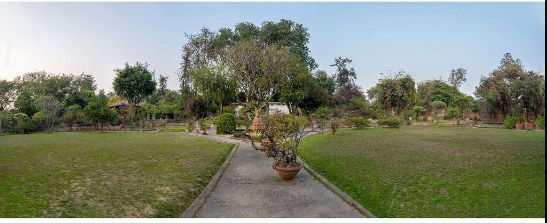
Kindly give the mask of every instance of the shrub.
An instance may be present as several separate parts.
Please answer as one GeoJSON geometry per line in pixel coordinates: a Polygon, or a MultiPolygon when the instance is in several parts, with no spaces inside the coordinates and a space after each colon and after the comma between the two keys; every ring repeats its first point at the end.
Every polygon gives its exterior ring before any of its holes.
{"type": "Polygon", "coordinates": [[[332,119],[329,124],[329,126],[331,129],[333,135],[334,135],[340,126],[340,121],[337,119],[332,119]]]}
{"type": "Polygon", "coordinates": [[[394,117],[391,117],[391,118],[379,120],[378,123],[379,126],[383,126],[391,128],[399,128],[401,126],[402,122],[403,121],[399,119],[394,117]]]}
{"type": "Polygon", "coordinates": [[[450,107],[447,111],[446,116],[447,118],[452,119],[458,118],[461,117],[461,113],[459,109],[459,108],[454,107],[450,107]]]}
{"type": "Polygon", "coordinates": [[[216,130],[218,134],[232,134],[235,132],[236,128],[236,120],[234,115],[230,113],[226,113],[219,116],[216,122],[216,130]]]}
{"type": "Polygon", "coordinates": [[[513,129],[515,128],[517,123],[519,122],[519,118],[513,115],[509,116],[507,116],[504,121],[504,126],[509,129],[513,129]]]}
{"type": "Polygon", "coordinates": [[[367,127],[370,127],[370,123],[369,125],[368,121],[361,117],[352,117],[348,119],[350,125],[358,129],[363,129],[367,127]]]}
{"type": "Polygon", "coordinates": [[[544,128],[545,126],[545,115],[540,115],[536,120],[536,124],[540,127],[544,128]]]}
{"type": "Polygon", "coordinates": [[[236,112],[235,108],[233,107],[224,107],[222,113],[225,114],[231,114],[235,116],[236,112]]]}

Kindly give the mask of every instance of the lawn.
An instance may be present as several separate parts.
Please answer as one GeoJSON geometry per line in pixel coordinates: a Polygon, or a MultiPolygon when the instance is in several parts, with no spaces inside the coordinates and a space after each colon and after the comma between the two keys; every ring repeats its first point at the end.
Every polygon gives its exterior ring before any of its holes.
{"type": "Polygon", "coordinates": [[[300,157],[316,170],[378,217],[545,217],[545,131],[521,131],[501,129],[443,128],[410,128],[392,129],[376,128],[363,130],[341,130],[336,135],[328,134],[312,136],[303,140],[299,153],[300,157]]]}
{"type": "Polygon", "coordinates": [[[136,132],[112,132],[98,133],[68,132],[49,134],[14,135],[0,137],[0,217],[179,217],[209,182],[234,146],[180,133],[136,132]]]}

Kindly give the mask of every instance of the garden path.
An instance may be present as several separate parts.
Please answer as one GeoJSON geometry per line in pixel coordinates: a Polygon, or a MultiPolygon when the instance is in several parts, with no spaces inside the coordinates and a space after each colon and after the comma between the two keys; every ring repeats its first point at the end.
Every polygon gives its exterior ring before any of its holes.
{"type": "Polygon", "coordinates": [[[309,218],[318,217],[342,217],[346,218],[365,217],[363,214],[312,176],[306,169],[302,169],[294,179],[287,181],[281,180],[275,171],[271,168],[272,159],[267,159],[263,153],[252,148],[249,143],[212,133],[204,137],[226,142],[235,143],[239,145],[231,161],[215,187],[206,197],[196,212],[184,215],[196,217],[258,217],[262,218],[271,217],[305,217],[309,218]]]}

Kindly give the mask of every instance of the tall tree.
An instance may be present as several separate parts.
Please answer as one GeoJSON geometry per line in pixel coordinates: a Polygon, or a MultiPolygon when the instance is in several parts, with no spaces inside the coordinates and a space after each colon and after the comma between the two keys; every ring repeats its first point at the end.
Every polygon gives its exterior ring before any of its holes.
{"type": "Polygon", "coordinates": [[[113,87],[116,93],[117,94],[126,98],[133,106],[139,103],[145,98],[153,93],[155,89],[156,83],[153,79],[153,71],[149,71],[148,64],[143,64],[138,62],[134,65],[130,65],[126,63],[124,68],[113,70],[117,73],[113,83],[113,87]]]}
{"type": "Polygon", "coordinates": [[[336,79],[337,87],[339,88],[344,85],[349,83],[353,83],[353,80],[356,79],[356,74],[354,68],[347,68],[347,65],[353,61],[347,58],[337,57],[339,58],[335,58],[335,64],[329,65],[331,66],[335,66],[337,70],[336,75],[336,79]]]}
{"type": "Polygon", "coordinates": [[[246,111],[249,119],[251,119],[249,112],[253,109],[261,109],[268,105],[280,88],[282,83],[287,77],[291,67],[294,67],[299,62],[298,58],[285,47],[274,45],[268,45],[255,41],[245,41],[239,43],[234,47],[229,49],[226,60],[232,71],[233,78],[237,81],[239,88],[246,96],[246,111]]]}
{"type": "Polygon", "coordinates": [[[217,107],[219,112],[222,113],[223,106],[235,101],[236,97],[237,89],[237,82],[230,73],[229,67],[225,65],[211,66],[202,65],[190,73],[193,79],[194,87],[196,91],[206,98],[212,100],[213,104],[217,107]]]}
{"type": "Polygon", "coordinates": [[[9,105],[13,102],[15,95],[16,92],[15,83],[11,81],[4,80],[0,80],[0,111],[6,110],[9,105]]]}
{"type": "Polygon", "coordinates": [[[103,89],[98,94],[93,96],[87,107],[83,108],[85,113],[95,124],[100,124],[102,131],[104,124],[115,121],[117,117],[117,112],[114,110],[108,107],[108,98],[105,94],[103,89]]]}
{"type": "Polygon", "coordinates": [[[458,88],[467,80],[466,75],[467,75],[467,71],[465,69],[461,68],[456,68],[458,69],[452,69],[448,78],[449,82],[453,87],[458,88]]]}
{"type": "Polygon", "coordinates": [[[335,77],[329,76],[327,72],[323,70],[317,70],[314,74],[315,80],[318,86],[322,88],[327,91],[330,95],[334,94],[334,93],[336,89],[335,77]]]}
{"type": "Polygon", "coordinates": [[[415,104],[416,96],[415,82],[410,75],[403,71],[400,72],[394,75],[395,76],[390,75],[380,79],[378,84],[367,91],[369,98],[374,101],[377,106],[387,110],[389,112],[397,114],[401,111],[405,109],[409,109],[415,104]]]}

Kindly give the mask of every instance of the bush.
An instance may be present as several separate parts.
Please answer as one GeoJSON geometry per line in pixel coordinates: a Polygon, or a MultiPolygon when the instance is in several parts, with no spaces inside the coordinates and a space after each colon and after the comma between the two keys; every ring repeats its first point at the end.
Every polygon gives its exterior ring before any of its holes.
{"type": "Polygon", "coordinates": [[[369,125],[368,121],[361,117],[352,117],[348,119],[350,125],[358,129],[363,129],[367,127],[370,127],[370,123],[369,125]]]}
{"type": "Polygon", "coordinates": [[[519,118],[513,115],[509,116],[507,116],[504,121],[504,126],[509,129],[513,129],[515,128],[517,123],[519,122],[519,118]]]}
{"type": "Polygon", "coordinates": [[[236,128],[236,119],[234,115],[230,113],[225,113],[218,117],[217,121],[216,122],[216,130],[218,134],[232,134],[235,132],[236,128]]]}
{"type": "Polygon", "coordinates": [[[378,121],[378,125],[381,126],[383,126],[391,128],[399,128],[402,124],[402,120],[398,119],[399,118],[391,117],[393,118],[383,119],[378,121]]]}
{"type": "Polygon", "coordinates": [[[224,107],[222,113],[225,114],[229,114],[236,115],[236,111],[234,107],[224,107]]]}
{"type": "Polygon", "coordinates": [[[540,115],[536,120],[536,124],[540,127],[544,128],[545,126],[545,115],[540,115]]]}

